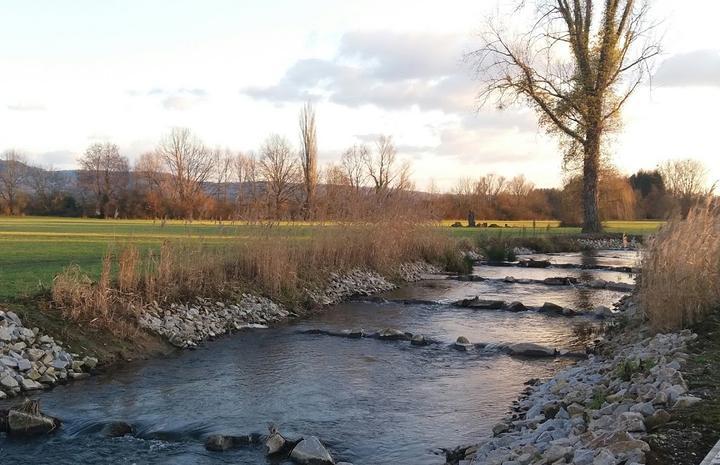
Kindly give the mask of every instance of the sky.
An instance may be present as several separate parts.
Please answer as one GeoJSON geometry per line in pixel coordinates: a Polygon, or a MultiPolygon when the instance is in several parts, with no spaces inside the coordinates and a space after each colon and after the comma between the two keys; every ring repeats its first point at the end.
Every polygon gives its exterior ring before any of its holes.
{"type": "MultiPolygon", "coordinates": [[[[556,140],[539,131],[534,114],[528,108],[480,108],[475,97],[480,87],[462,56],[478,44],[478,34],[487,14],[505,9],[508,0],[455,0],[448,2],[418,0],[290,1],[192,0],[34,0],[30,2],[0,0],[0,150],[19,149],[36,163],[61,169],[72,168],[89,143],[111,141],[132,160],[154,147],[173,126],[190,127],[207,145],[246,151],[257,150],[268,135],[276,133],[298,142],[297,117],[303,101],[310,99],[316,106],[321,163],[338,161],[343,150],[355,143],[370,142],[380,134],[393,135],[401,157],[411,160],[416,187],[450,189],[461,178],[495,173],[510,177],[521,173],[541,187],[556,187],[562,183],[561,153],[556,140]]],[[[711,171],[711,179],[720,179],[720,145],[717,138],[720,102],[720,0],[651,0],[654,18],[661,20],[663,55],[657,60],[652,84],[639,89],[625,108],[623,132],[612,138],[611,155],[618,169],[629,174],[641,168],[651,169],[664,160],[690,157],[702,160],[711,171]]]]}

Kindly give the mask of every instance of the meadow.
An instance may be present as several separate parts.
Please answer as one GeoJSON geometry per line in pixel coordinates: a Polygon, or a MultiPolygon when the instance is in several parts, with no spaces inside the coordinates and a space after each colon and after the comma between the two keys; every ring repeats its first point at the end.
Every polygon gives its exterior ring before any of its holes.
{"type": "MultiPolygon", "coordinates": [[[[259,238],[283,237],[306,238],[319,229],[343,227],[337,223],[314,223],[292,222],[268,223],[220,223],[205,221],[188,222],[176,220],[164,222],[149,220],[111,220],[45,217],[0,217],[0,301],[6,301],[21,296],[30,295],[49,289],[55,276],[73,263],[90,275],[98,275],[102,265],[102,257],[109,251],[119,250],[131,243],[141,250],[157,248],[164,242],[201,242],[207,245],[231,244],[234,240],[244,242],[259,238]]],[[[456,238],[536,236],[580,233],[579,228],[560,227],[557,221],[536,221],[534,229],[532,221],[498,221],[486,221],[497,224],[500,228],[449,228],[454,221],[445,221],[436,225],[439,230],[456,238]]],[[[648,234],[656,230],[662,223],[650,221],[606,222],[607,232],[635,234],[648,234]]]]}

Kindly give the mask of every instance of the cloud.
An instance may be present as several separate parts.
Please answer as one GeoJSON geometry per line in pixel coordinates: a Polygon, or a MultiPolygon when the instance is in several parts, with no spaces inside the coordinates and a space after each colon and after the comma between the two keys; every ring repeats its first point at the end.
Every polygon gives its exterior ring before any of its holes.
{"type": "Polygon", "coordinates": [[[371,104],[386,109],[405,109],[415,107],[425,110],[439,110],[447,112],[469,111],[473,107],[475,86],[459,64],[462,54],[462,42],[459,36],[435,34],[402,34],[384,31],[347,33],[343,37],[336,55],[332,60],[314,59],[299,60],[291,66],[276,85],[245,88],[242,92],[252,97],[279,103],[322,99],[352,108],[371,104]]]}
{"type": "Polygon", "coordinates": [[[701,87],[720,87],[720,50],[698,50],[693,52],[678,54],[674,55],[663,61],[655,75],[655,82],[661,86],[672,87],[688,87],[692,86],[701,87]]]}
{"type": "Polygon", "coordinates": [[[13,104],[7,105],[7,109],[11,111],[29,112],[42,111],[46,111],[46,106],[41,104],[18,103],[20,104],[13,104]]]}
{"type": "Polygon", "coordinates": [[[159,99],[161,106],[167,110],[178,111],[182,111],[190,109],[201,103],[207,99],[208,93],[206,90],[199,88],[179,88],[173,89],[153,88],[146,91],[131,90],[127,93],[134,97],[146,97],[159,99]]]}
{"type": "Polygon", "coordinates": [[[65,150],[56,150],[39,153],[31,157],[43,166],[52,166],[61,169],[71,169],[75,167],[76,163],[77,154],[71,151],[65,150]]]}

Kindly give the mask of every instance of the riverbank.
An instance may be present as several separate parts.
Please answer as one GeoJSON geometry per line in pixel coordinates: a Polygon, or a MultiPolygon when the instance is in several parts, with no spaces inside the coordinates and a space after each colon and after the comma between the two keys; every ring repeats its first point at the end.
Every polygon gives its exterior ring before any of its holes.
{"type": "Polygon", "coordinates": [[[635,299],[626,299],[623,305],[623,315],[598,342],[597,351],[588,358],[544,381],[528,380],[528,386],[505,419],[494,427],[492,436],[475,445],[456,449],[448,455],[448,463],[464,465],[541,464],[607,465],[647,463],[657,465],[675,464],[697,465],[718,439],[718,407],[720,400],[717,375],[709,363],[720,358],[720,344],[713,336],[720,327],[720,320],[716,317],[698,333],[688,330],[664,334],[653,334],[638,318],[638,305],[635,299]]]}

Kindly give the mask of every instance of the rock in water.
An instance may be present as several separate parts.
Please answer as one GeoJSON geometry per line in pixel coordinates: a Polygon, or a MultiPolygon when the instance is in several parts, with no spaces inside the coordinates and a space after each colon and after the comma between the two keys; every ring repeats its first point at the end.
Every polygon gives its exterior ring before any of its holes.
{"type": "Polygon", "coordinates": [[[547,260],[540,260],[528,259],[519,261],[519,265],[524,267],[533,268],[547,268],[551,266],[551,262],[547,260]]]}
{"type": "Polygon", "coordinates": [[[527,311],[527,307],[523,304],[520,302],[516,301],[511,303],[507,306],[506,310],[512,312],[518,312],[527,311]]]}
{"type": "Polygon", "coordinates": [[[416,333],[411,340],[411,345],[418,346],[425,346],[429,344],[429,342],[423,335],[417,334],[416,333]]]}
{"type": "Polygon", "coordinates": [[[546,301],[538,311],[542,313],[549,313],[562,314],[564,309],[563,308],[563,307],[553,303],[547,302],[546,301]]]}
{"type": "Polygon", "coordinates": [[[233,448],[234,444],[233,438],[229,436],[219,435],[211,435],[206,439],[205,444],[205,449],[211,451],[225,451],[233,448]]]}
{"type": "Polygon", "coordinates": [[[303,465],[334,465],[335,463],[332,457],[325,447],[321,443],[318,438],[314,436],[310,436],[299,442],[291,452],[290,457],[293,461],[303,465]]]}
{"type": "Polygon", "coordinates": [[[453,346],[453,348],[460,351],[469,351],[473,346],[466,337],[462,336],[459,336],[453,346]]]}
{"type": "Polygon", "coordinates": [[[556,355],[555,349],[550,348],[542,346],[537,344],[531,343],[519,343],[508,346],[508,351],[509,349],[511,355],[518,355],[538,357],[551,357],[556,355]]]}
{"type": "Polygon", "coordinates": [[[132,434],[133,432],[132,426],[127,423],[120,421],[115,421],[105,425],[102,429],[101,432],[104,436],[112,438],[117,437],[121,437],[132,434]]]}
{"type": "Polygon", "coordinates": [[[273,455],[278,453],[282,451],[285,447],[286,441],[284,437],[274,429],[271,429],[271,433],[265,441],[266,455],[273,455]]]}
{"type": "Polygon", "coordinates": [[[406,340],[411,338],[408,334],[396,329],[390,328],[385,328],[378,333],[378,338],[386,340],[406,340]]]}
{"type": "Polygon", "coordinates": [[[7,430],[9,435],[26,436],[36,435],[52,433],[60,424],[59,420],[40,414],[35,415],[33,414],[11,409],[8,413],[7,422],[7,430]]]}

